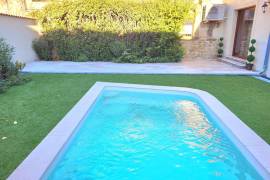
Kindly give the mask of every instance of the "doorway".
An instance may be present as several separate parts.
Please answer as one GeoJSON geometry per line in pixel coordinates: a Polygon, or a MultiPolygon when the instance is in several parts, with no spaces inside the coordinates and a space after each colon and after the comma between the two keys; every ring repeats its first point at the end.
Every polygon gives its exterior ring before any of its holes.
{"type": "Polygon", "coordinates": [[[238,10],[238,15],[236,29],[234,43],[233,56],[240,57],[238,58],[246,59],[248,52],[249,45],[251,33],[253,22],[255,10],[255,7],[251,7],[249,8],[238,10]]]}

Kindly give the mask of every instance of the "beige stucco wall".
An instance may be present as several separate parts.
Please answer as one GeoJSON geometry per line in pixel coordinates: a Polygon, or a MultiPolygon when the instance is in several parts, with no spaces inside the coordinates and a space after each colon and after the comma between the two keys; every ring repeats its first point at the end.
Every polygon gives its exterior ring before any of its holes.
{"type": "MultiPolygon", "coordinates": [[[[224,3],[227,7],[225,18],[225,20],[216,24],[216,25],[213,29],[211,37],[208,36],[207,32],[210,26],[213,26],[213,23],[205,23],[201,22],[202,17],[201,16],[201,10],[198,11],[198,15],[195,20],[194,27],[195,27],[194,38],[207,39],[211,38],[214,39],[221,37],[224,37],[224,56],[232,56],[237,19],[238,14],[238,10],[254,6],[256,7],[255,12],[254,20],[251,35],[251,39],[253,38],[257,40],[256,47],[256,54],[255,69],[259,71],[263,70],[263,65],[266,53],[267,43],[268,38],[270,31],[270,7],[266,8],[266,13],[264,14],[261,7],[264,1],[265,0],[203,0],[201,5],[206,5],[209,7],[214,4],[222,4],[224,3]]],[[[270,78],[270,68],[269,66],[268,75],[270,78]]]]}
{"type": "Polygon", "coordinates": [[[225,3],[228,7],[227,20],[223,23],[225,23],[225,31],[224,35],[225,43],[224,51],[226,56],[231,56],[232,54],[234,41],[235,31],[237,19],[237,10],[249,7],[256,6],[254,19],[251,36],[251,40],[253,38],[257,40],[256,47],[256,54],[255,69],[259,71],[261,71],[263,67],[264,60],[266,52],[267,42],[270,31],[270,7],[268,7],[265,14],[262,12],[262,8],[261,7],[264,1],[265,0],[225,0],[225,3]]]}
{"type": "Polygon", "coordinates": [[[258,70],[262,70],[265,57],[266,53],[268,37],[270,33],[270,7],[268,7],[265,14],[263,13],[261,8],[263,1],[264,0],[260,0],[257,4],[256,9],[255,19],[254,21],[252,33],[251,37],[257,40],[256,47],[256,59],[255,68],[258,70]]]}
{"type": "Polygon", "coordinates": [[[249,7],[256,5],[257,1],[258,0],[224,0],[224,3],[230,6],[235,9],[241,9],[249,7]]]}
{"type": "Polygon", "coordinates": [[[35,38],[39,37],[39,31],[37,26],[35,20],[23,18],[14,17],[10,16],[0,15],[0,37],[4,38],[8,44],[12,45],[15,49],[15,52],[13,56],[13,61],[19,61],[28,63],[37,59],[37,55],[36,54],[32,48],[32,42],[35,38]]]}
{"type": "Polygon", "coordinates": [[[194,1],[198,3],[197,14],[194,20],[193,37],[203,39],[215,39],[220,38],[223,34],[224,27],[222,22],[215,22],[209,23],[211,22],[205,23],[207,22],[202,22],[202,10],[203,6],[206,6],[206,15],[208,14],[212,6],[216,4],[223,4],[223,0],[202,0],[201,2],[199,1],[194,1]],[[210,36],[209,35],[209,30],[211,31],[210,36]]]}

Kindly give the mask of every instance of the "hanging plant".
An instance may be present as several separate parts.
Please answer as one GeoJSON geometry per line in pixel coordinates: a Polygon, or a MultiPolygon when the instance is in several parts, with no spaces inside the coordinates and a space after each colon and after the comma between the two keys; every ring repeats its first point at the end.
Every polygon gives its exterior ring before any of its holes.
{"type": "Polygon", "coordinates": [[[250,41],[251,45],[248,50],[249,51],[249,55],[247,56],[246,69],[251,70],[252,70],[253,66],[253,63],[255,59],[255,56],[252,54],[254,53],[256,49],[254,45],[255,45],[256,41],[257,40],[253,39],[250,41]]]}
{"type": "Polygon", "coordinates": [[[224,38],[222,37],[220,37],[219,40],[218,45],[218,49],[217,54],[218,52],[217,57],[222,57],[223,55],[224,50],[223,49],[224,43],[223,42],[224,38]]]}

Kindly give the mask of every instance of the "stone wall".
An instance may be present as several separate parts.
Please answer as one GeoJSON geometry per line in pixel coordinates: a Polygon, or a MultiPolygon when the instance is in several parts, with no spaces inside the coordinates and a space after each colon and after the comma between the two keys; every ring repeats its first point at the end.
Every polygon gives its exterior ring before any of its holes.
{"type": "Polygon", "coordinates": [[[211,59],[216,58],[217,52],[217,39],[194,39],[190,40],[182,40],[181,43],[184,49],[185,49],[185,53],[184,58],[204,58],[211,59]]]}

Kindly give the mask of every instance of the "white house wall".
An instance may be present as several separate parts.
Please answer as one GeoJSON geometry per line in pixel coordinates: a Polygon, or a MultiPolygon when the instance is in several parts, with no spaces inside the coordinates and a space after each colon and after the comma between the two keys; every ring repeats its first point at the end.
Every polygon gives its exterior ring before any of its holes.
{"type": "Polygon", "coordinates": [[[34,39],[39,37],[39,33],[35,20],[10,16],[4,15],[0,15],[0,38],[4,38],[7,43],[14,47],[15,51],[13,57],[13,62],[18,61],[27,63],[33,61],[37,59],[37,55],[36,54],[32,48],[32,42],[34,39]]]}
{"type": "Polygon", "coordinates": [[[254,19],[253,26],[251,34],[251,39],[255,38],[257,42],[256,45],[256,55],[255,69],[259,71],[263,70],[263,66],[266,53],[267,43],[268,38],[270,31],[270,7],[266,8],[266,13],[264,14],[261,7],[264,1],[265,0],[225,0],[224,2],[228,7],[228,9],[227,18],[225,22],[224,38],[225,44],[224,48],[224,52],[226,56],[231,56],[233,51],[234,39],[235,32],[237,19],[237,10],[254,6],[256,6],[254,19]]]}
{"type": "Polygon", "coordinates": [[[258,70],[262,70],[266,53],[268,38],[268,37],[270,33],[270,7],[267,8],[265,13],[262,12],[262,8],[261,7],[263,3],[263,0],[260,0],[257,4],[256,8],[256,12],[253,27],[252,34],[252,38],[256,39],[257,43],[256,44],[256,59],[255,68],[258,70]]]}

